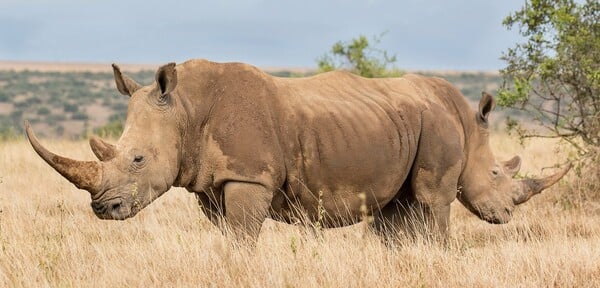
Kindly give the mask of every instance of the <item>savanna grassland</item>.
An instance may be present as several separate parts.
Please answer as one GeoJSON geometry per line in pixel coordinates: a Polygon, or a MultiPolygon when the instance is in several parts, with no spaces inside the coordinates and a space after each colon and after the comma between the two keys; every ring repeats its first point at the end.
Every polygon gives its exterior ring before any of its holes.
{"type": "MultiPolygon", "coordinates": [[[[402,246],[386,247],[362,225],[325,231],[321,238],[303,228],[267,221],[255,249],[233,243],[212,226],[199,209],[194,196],[183,189],[172,189],[132,219],[124,221],[101,221],[94,216],[89,205],[89,194],[75,188],[39,158],[24,139],[0,142],[0,287],[346,287],[600,287],[600,205],[574,184],[574,170],[559,183],[516,209],[512,221],[505,225],[492,225],[479,220],[458,203],[453,204],[450,237],[447,247],[425,241],[404,239],[402,246]]],[[[566,149],[558,147],[555,142],[540,140],[530,141],[523,148],[513,139],[499,132],[492,136],[492,146],[501,160],[519,153],[523,159],[522,175],[552,173],[551,169],[541,169],[564,161],[566,149]]],[[[94,159],[86,142],[44,139],[48,148],[61,154],[78,159],[94,159]]]]}
{"type": "MultiPolygon", "coordinates": [[[[596,186],[577,185],[573,171],[561,182],[517,209],[508,225],[492,225],[479,220],[458,203],[453,204],[450,237],[447,247],[423,240],[406,239],[397,247],[385,246],[361,224],[340,229],[326,230],[320,238],[309,229],[267,221],[255,249],[233,243],[212,226],[200,210],[194,196],[182,188],[174,188],[133,218],[125,221],[101,221],[91,211],[89,194],[74,187],[40,159],[22,136],[23,119],[30,120],[49,149],[63,155],[82,160],[94,158],[86,141],[78,140],[90,133],[116,135],[126,112],[127,99],[115,90],[109,64],[104,68],[78,70],[71,67],[41,69],[30,65],[20,70],[12,63],[0,72],[0,287],[369,287],[489,287],[600,286],[600,202],[596,186]]],[[[508,159],[518,153],[523,159],[522,175],[540,174],[542,169],[565,161],[568,152],[552,141],[542,140],[530,141],[523,148],[513,139],[496,131],[492,138],[492,145],[500,159],[508,159]]],[[[497,73],[437,73],[459,87],[474,104],[482,90],[493,92],[502,82],[497,73]]],[[[154,73],[146,66],[129,68],[129,75],[143,84],[151,83],[154,73]]],[[[598,177],[600,167],[585,167],[584,179],[598,177]]],[[[288,77],[312,73],[305,71],[271,73],[288,77]]],[[[503,116],[496,112],[494,127],[501,126],[503,116]]],[[[551,174],[552,169],[544,169],[543,175],[551,174]]]]}

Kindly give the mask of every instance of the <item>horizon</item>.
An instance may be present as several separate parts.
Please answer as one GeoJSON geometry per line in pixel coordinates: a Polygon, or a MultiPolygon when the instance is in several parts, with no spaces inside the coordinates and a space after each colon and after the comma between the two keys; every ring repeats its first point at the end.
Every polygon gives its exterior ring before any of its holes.
{"type": "MultiPolygon", "coordinates": [[[[12,71],[19,72],[26,71],[49,72],[90,72],[94,73],[101,72],[108,72],[112,73],[112,63],[104,62],[61,62],[33,61],[25,60],[21,61],[0,59],[0,71],[12,71]]],[[[474,73],[493,75],[500,75],[499,70],[493,69],[484,70],[470,69],[466,70],[436,69],[401,69],[402,72],[409,73],[425,73],[456,74],[476,74],[474,73]]],[[[287,72],[309,74],[317,71],[319,67],[277,66],[258,66],[252,65],[268,73],[287,72]]],[[[152,71],[167,63],[117,63],[122,70],[129,72],[152,71]]],[[[219,63],[227,63],[225,62],[212,61],[219,63]]],[[[184,62],[178,62],[175,64],[181,64],[184,62]]]]}

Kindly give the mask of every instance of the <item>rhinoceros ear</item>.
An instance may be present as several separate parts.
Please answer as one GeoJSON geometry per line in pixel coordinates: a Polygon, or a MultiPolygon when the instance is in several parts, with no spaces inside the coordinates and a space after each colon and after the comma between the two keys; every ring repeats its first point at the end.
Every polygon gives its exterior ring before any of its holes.
{"type": "Polygon", "coordinates": [[[120,70],[119,66],[113,63],[112,65],[113,69],[114,76],[117,88],[121,94],[130,96],[142,86],[127,76],[122,74],[120,70]]]}
{"type": "Polygon", "coordinates": [[[488,122],[488,117],[491,111],[494,109],[495,105],[495,101],[493,97],[488,93],[484,91],[483,93],[482,91],[482,98],[480,99],[479,106],[479,110],[477,115],[479,120],[483,123],[487,124],[488,122]]]}
{"type": "Polygon", "coordinates": [[[155,78],[161,92],[161,95],[165,96],[173,91],[177,85],[176,63],[170,63],[160,67],[157,72],[155,78]]]}

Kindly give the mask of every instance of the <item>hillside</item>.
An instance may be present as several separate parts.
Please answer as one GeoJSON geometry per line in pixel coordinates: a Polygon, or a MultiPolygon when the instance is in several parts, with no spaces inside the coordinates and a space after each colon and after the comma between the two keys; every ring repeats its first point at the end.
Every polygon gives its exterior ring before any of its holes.
{"type": "MultiPolygon", "coordinates": [[[[125,118],[128,98],[121,95],[116,90],[110,65],[106,64],[62,64],[40,63],[0,62],[0,137],[5,139],[14,137],[22,134],[22,124],[25,119],[29,120],[42,137],[62,137],[72,139],[80,138],[89,133],[99,133],[98,128],[110,125],[110,127],[119,126],[121,121],[125,118]]],[[[498,74],[488,72],[428,71],[421,74],[440,76],[455,84],[474,104],[478,101],[481,91],[495,92],[503,80],[498,74]]],[[[133,78],[144,85],[153,82],[155,65],[123,65],[123,69],[133,78]]],[[[285,77],[298,77],[315,73],[307,69],[266,68],[265,70],[274,75],[285,77]]],[[[497,114],[494,118],[498,124],[505,118],[497,114]]]]}

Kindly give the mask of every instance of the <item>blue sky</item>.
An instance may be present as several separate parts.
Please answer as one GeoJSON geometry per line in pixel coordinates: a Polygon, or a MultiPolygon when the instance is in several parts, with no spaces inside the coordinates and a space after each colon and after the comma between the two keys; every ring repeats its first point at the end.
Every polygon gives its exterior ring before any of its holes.
{"type": "Polygon", "coordinates": [[[434,69],[491,70],[502,68],[504,64],[499,58],[502,52],[520,40],[517,31],[508,31],[500,23],[507,14],[520,8],[525,0],[418,0],[403,1],[381,0],[305,0],[301,1],[251,0],[191,1],[58,0],[0,0],[0,60],[15,60],[79,62],[160,63],[174,61],[180,62],[192,58],[204,58],[220,62],[239,61],[259,66],[296,67],[316,67],[315,59],[324,54],[337,40],[348,40],[361,34],[371,36],[386,32],[379,47],[397,55],[397,67],[404,69],[434,69]]]}

